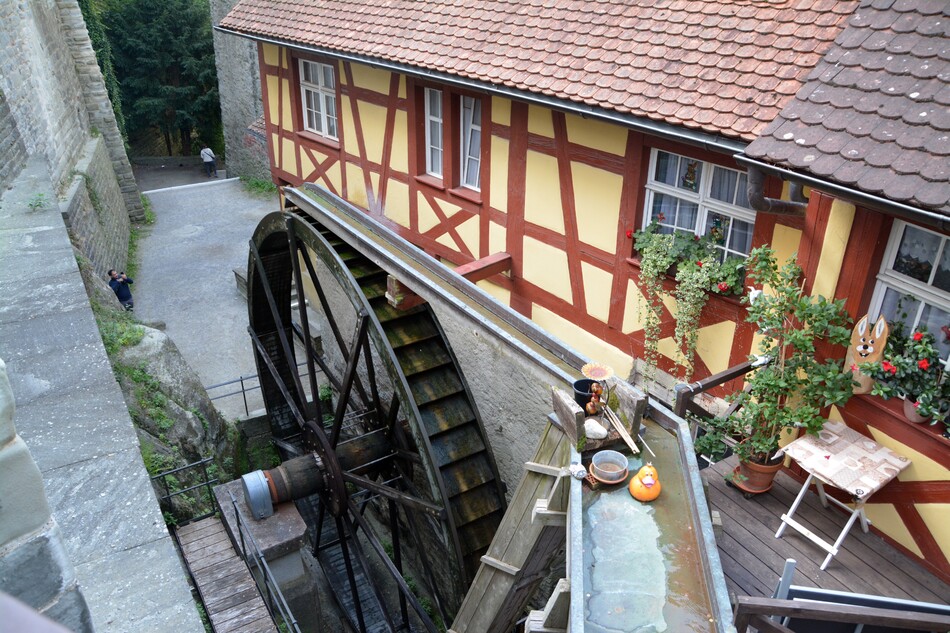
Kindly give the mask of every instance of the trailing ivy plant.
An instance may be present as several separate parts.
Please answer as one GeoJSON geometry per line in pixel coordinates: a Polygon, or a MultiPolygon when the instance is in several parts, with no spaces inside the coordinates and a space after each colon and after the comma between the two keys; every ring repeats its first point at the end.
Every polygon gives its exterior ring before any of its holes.
{"type": "Polygon", "coordinates": [[[730,295],[741,293],[744,281],[744,259],[730,258],[720,264],[720,253],[713,239],[682,232],[666,233],[656,221],[636,234],[636,247],[640,256],[640,289],[646,300],[640,307],[639,317],[644,327],[644,343],[645,379],[653,383],[660,356],[658,349],[663,310],[663,281],[673,269],[676,285],[671,295],[676,299],[674,340],[680,353],[678,360],[680,379],[688,380],[692,374],[701,315],[711,293],[730,295]]]}

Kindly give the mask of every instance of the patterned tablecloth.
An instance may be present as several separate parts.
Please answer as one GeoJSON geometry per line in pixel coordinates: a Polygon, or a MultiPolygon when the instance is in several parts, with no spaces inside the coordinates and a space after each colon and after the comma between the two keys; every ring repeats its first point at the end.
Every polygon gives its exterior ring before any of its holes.
{"type": "Polygon", "coordinates": [[[827,421],[817,437],[807,434],[793,441],[784,448],[784,452],[805,470],[831,485],[847,492],[858,500],[864,500],[892,480],[911,463],[909,459],[877,443],[840,422],[827,421]]]}

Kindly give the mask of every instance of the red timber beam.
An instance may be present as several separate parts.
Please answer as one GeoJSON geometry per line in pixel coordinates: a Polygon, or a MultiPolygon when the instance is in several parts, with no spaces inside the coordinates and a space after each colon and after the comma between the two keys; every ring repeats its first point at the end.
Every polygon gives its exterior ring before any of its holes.
{"type": "MultiPolygon", "coordinates": [[[[498,274],[511,271],[512,256],[507,253],[496,253],[474,261],[455,267],[454,272],[473,283],[483,280],[498,274]]],[[[395,308],[405,310],[421,304],[425,301],[396,278],[390,275],[387,279],[387,287],[386,296],[389,303],[395,308]]]]}

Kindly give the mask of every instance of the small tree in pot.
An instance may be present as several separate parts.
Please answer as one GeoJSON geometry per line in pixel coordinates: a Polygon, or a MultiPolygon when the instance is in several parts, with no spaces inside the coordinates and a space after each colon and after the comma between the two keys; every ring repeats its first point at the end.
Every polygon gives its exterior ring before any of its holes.
{"type": "Polygon", "coordinates": [[[852,373],[842,371],[842,358],[822,359],[815,345],[824,340],[838,347],[849,344],[851,319],[844,310],[843,301],[832,301],[822,296],[812,297],[803,294],[802,271],[793,257],[779,268],[771,248],[764,246],[752,251],[746,263],[748,277],[767,291],[753,290],[742,299],[748,307],[747,321],[757,325],[761,338],[758,351],[771,362],[750,373],[746,390],[738,394],[729,417],[712,419],[708,424],[705,435],[697,440],[697,452],[715,456],[724,454],[726,438],[735,442],[734,450],[741,463],[732,482],[748,493],[764,492],[770,488],[772,479],[780,464],[775,459],[783,429],[790,427],[817,434],[824,424],[822,409],[832,405],[843,406],[851,396],[853,387],[852,373]],[[770,467],[771,474],[765,483],[750,479],[749,464],[770,467]]]}

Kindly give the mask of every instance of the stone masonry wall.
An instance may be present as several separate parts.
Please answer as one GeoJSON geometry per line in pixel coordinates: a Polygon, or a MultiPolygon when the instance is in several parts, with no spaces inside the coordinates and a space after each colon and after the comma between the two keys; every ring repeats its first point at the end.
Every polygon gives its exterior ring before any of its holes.
{"type": "Polygon", "coordinates": [[[74,242],[92,263],[95,270],[102,274],[111,267],[122,271],[127,263],[130,222],[123,200],[123,194],[113,168],[114,164],[110,159],[106,141],[100,137],[93,139],[87,143],[82,157],[76,165],[73,179],[65,194],[65,201],[61,202],[61,210],[74,242]]]}
{"type": "Polygon", "coordinates": [[[18,131],[14,117],[8,106],[4,93],[0,90],[0,189],[5,188],[15,177],[25,164],[27,156],[25,147],[18,131]]]}
{"type": "Polygon", "coordinates": [[[5,363],[0,358],[0,469],[3,473],[0,483],[0,571],[0,585],[4,591],[73,631],[90,633],[93,629],[90,614],[84,598],[79,589],[74,569],[67,556],[59,528],[51,513],[40,472],[29,450],[17,433],[13,420],[15,405],[5,363]]]}
{"type": "MultiPolygon", "coordinates": [[[[247,130],[263,113],[263,107],[256,42],[233,35],[214,31],[213,35],[223,127],[225,140],[225,159],[229,176],[240,176],[272,180],[265,142],[253,134],[249,134],[247,130]]],[[[236,3],[236,0],[211,0],[211,25],[217,25],[236,3]]]]}
{"type": "Polygon", "coordinates": [[[121,195],[121,202],[126,209],[128,217],[135,221],[144,221],[144,209],[141,198],[115,117],[114,111],[80,10],[76,0],[58,0],[58,5],[62,23],[62,30],[70,50],[82,91],[82,97],[91,127],[97,129],[104,140],[121,195]]]}

